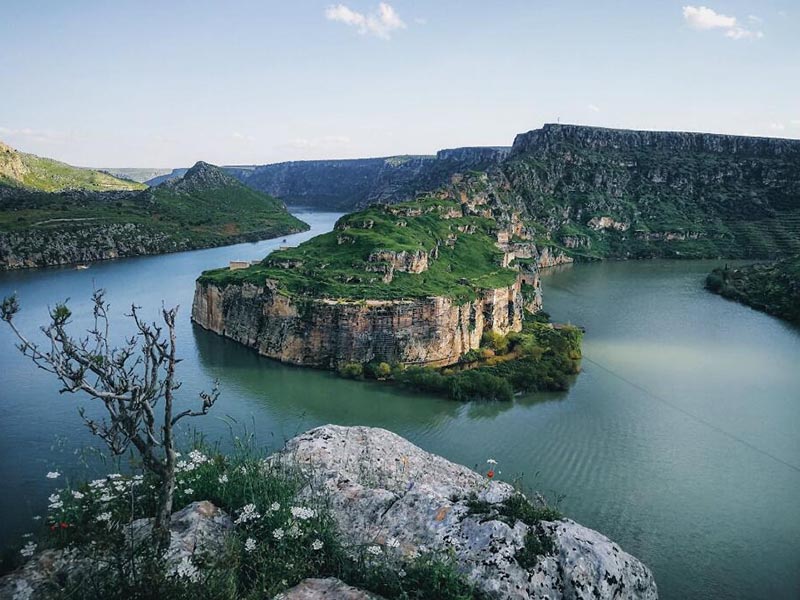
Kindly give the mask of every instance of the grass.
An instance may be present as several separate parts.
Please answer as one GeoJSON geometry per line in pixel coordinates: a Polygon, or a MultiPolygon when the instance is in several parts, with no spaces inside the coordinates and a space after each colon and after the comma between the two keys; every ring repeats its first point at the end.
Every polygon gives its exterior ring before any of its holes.
{"type": "Polygon", "coordinates": [[[201,282],[225,285],[251,282],[262,285],[266,278],[276,282],[280,292],[292,296],[353,300],[389,300],[435,296],[444,296],[464,301],[476,298],[481,290],[511,286],[518,276],[515,270],[501,267],[502,252],[495,246],[494,220],[462,215],[458,202],[430,198],[387,207],[373,207],[344,217],[337,223],[334,231],[316,237],[295,248],[272,253],[259,264],[243,270],[232,271],[221,269],[202,273],[201,282]],[[388,268],[387,263],[369,259],[377,251],[420,253],[428,256],[428,269],[420,273],[401,272],[395,269],[391,282],[383,282],[383,270],[388,268]]]}
{"type": "Polygon", "coordinates": [[[142,184],[113,176],[104,172],[88,169],[77,168],[58,161],[16,151],[0,144],[0,185],[21,186],[36,191],[52,192],[76,189],[94,191],[123,190],[141,190],[147,187],[142,184]]]}
{"type": "Polygon", "coordinates": [[[37,538],[27,537],[28,549],[39,551],[45,548],[71,549],[82,564],[81,575],[49,583],[48,598],[120,599],[169,598],[177,599],[250,600],[271,598],[308,577],[335,577],[389,599],[439,598],[443,600],[463,600],[483,597],[460,573],[451,555],[430,552],[414,555],[402,554],[392,543],[358,546],[347,543],[339,533],[323,499],[312,501],[301,499],[299,492],[307,483],[305,476],[268,461],[249,444],[240,444],[230,456],[211,449],[194,449],[181,459],[175,507],[179,509],[194,501],[209,500],[232,516],[236,525],[227,537],[224,548],[211,554],[195,554],[179,568],[164,569],[163,559],[155,555],[147,536],[130,535],[132,520],[153,515],[155,505],[153,483],[147,476],[112,474],[101,479],[60,489],[51,498],[50,509],[37,538]]]}

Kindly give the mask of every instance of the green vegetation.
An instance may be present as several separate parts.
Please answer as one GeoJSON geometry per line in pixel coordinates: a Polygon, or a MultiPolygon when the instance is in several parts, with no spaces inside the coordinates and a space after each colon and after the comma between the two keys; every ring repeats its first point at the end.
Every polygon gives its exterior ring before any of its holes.
{"type": "Polygon", "coordinates": [[[550,125],[535,133],[538,138],[501,165],[514,193],[523,198],[530,220],[547,225],[542,236],[575,258],[590,260],[611,257],[638,258],[778,257],[800,253],[800,238],[797,234],[800,223],[800,151],[796,140],[764,140],[747,154],[745,142],[740,142],[738,151],[723,152],[715,148],[725,143],[722,136],[703,136],[703,140],[681,141],[682,134],[664,132],[652,133],[647,141],[642,141],[642,132],[612,131],[588,127],[550,125]],[[593,217],[607,217],[628,227],[623,231],[610,228],[596,229],[588,225],[593,217]]]}
{"type": "Polygon", "coordinates": [[[800,255],[785,260],[763,264],[756,264],[732,269],[727,267],[714,269],[706,278],[706,286],[710,291],[795,323],[800,324],[800,255]]]}
{"type": "Polygon", "coordinates": [[[18,566],[24,556],[48,548],[72,548],[81,567],[80,575],[74,574],[65,581],[50,581],[48,599],[177,599],[242,600],[270,599],[304,579],[331,576],[389,599],[438,598],[445,600],[483,599],[483,595],[467,582],[449,555],[429,552],[410,558],[388,543],[354,547],[343,539],[323,500],[311,502],[298,496],[307,481],[306,476],[267,460],[250,442],[239,444],[230,456],[207,448],[196,448],[180,459],[176,507],[205,499],[227,512],[236,523],[220,552],[196,553],[167,569],[147,536],[131,534],[133,520],[152,516],[157,503],[149,475],[112,475],[90,482],[66,486],[51,496],[50,509],[35,540],[29,538],[11,568],[18,566]]]}
{"type": "Polygon", "coordinates": [[[340,370],[341,376],[356,379],[365,375],[369,378],[389,380],[412,389],[444,396],[457,401],[484,400],[511,400],[515,392],[550,391],[562,391],[568,388],[571,378],[579,372],[582,332],[576,327],[568,325],[552,326],[546,313],[540,313],[525,320],[522,332],[512,332],[505,336],[492,332],[485,333],[481,348],[465,354],[459,364],[445,368],[396,366],[393,370],[385,363],[367,364],[349,363],[340,370]]]}
{"type": "Polygon", "coordinates": [[[16,234],[20,248],[9,242],[9,251],[24,260],[29,252],[57,252],[52,242],[58,236],[77,236],[88,241],[84,245],[108,243],[110,226],[134,225],[142,246],[153,245],[147,253],[214,246],[263,239],[307,229],[307,225],[290,214],[279,201],[245,186],[215,167],[199,162],[181,179],[138,192],[129,191],[103,192],[75,191],[52,193],[0,187],[0,234],[16,234]],[[41,239],[45,241],[45,247],[36,246],[41,239]]]}
{"type": "Polygon", "coordinates": [[[495,222],[491,219],[473,216],[462,216],[461,207],[456,201],[429,198],[388,207],[376,206],[341,218],[333,231],[316,237],[295,248],[272,253],[259,264],[243,270],[230,271],[226,269],[204,272],[199,281],[221,285],[251,282],[262,284],[267,279],[275,281],[280,292],[290,296],[356,300],[376,299],[386,300],[438,296],[446,296],[461,301],[474,299],[481,290],[510,286],[516,281],[517,271],[501,267],[502,252],[495,246],[495,222]],[[390,259],[377,253],[396,254],[398,261],[425,261],[428,268],[418,273],[402,271],[390,265],[390,259]],[[385,281],[385,275],[391,270],[391,281],[385,281]]]}
{"type": "Polygon", "coordinates": [[[21,187],[36,191],[51,192],[70,190],[107,191],[112,190],[141,190],[147,188],[143,184],[121,178],[96,170],[78,168],[54,160],[20,152],[0,142],[0,186],[21,187]]]}

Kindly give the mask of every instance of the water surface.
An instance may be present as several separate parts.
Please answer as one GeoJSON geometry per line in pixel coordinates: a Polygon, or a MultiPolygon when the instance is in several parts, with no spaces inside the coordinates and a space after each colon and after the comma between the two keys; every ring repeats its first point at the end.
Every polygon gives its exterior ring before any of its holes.
{"type": "MultiPolygon", "coordinates": [[[[133,300],[154,318],[161,301],[182,306],[178,331],[186,398],[220,378],[223,394],[211,417],[193,421],[212,439],[228,439],[231,419],[255,429],[262,443],[277,446],[296,433],[323,423],[358,424],[386,427],[451,460],[482,468],[487,458],[499,460],[501,476],[509,481],[521,474],[525,483],[552,496],[565,495],[561,505],[569,516],[612,537],[653,569],[663,598],[797,598],[800,594],[800,369],[800,333],[783,322],[704,292],[701,282],[716,262],[633,262],[578,265],[549,272],[544,278],[545,307],[555,318],[586,326],[584,370],[568,393],[530,395],[509,403],[456,403],[375,384],[346,381],[327,373],[279,365],[236,344],[191,325],[189,318],[194,279],[201,270],[225,264],[229,259],[256,259],[283,242],[276,240],[225,248],[101,263],[86,271],[59,269],[0,274],[0,294],[18,291],[23,308],[18,321],[28,332],[45,321],[47,304],[70,296],[76,313],[86,309],[93,284],[107,288],[116,316],[133,300]]],[[[0,544],[31,528],[31,517],[42,511],[53,484],[43,474],[54,467],[76,477],[85,474],[74,451],[92,442],[76,413],[77,398],[58,396],[57,386],[12,350],[9,332],[0,328],[0,475],[5,487],[0,499],[0,544]]],[[[312,232],[288,237],[290,244],[331,228],[338,214],[304,213],[299,216],[313,225],[312,232]]],[[[122,318],[113,326],[128,327],[122,318]]]]}

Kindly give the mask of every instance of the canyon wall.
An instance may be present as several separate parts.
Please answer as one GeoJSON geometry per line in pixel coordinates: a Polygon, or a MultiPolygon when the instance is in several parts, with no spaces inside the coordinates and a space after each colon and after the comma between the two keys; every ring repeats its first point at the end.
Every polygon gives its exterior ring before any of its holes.
{"type": "Polygon", "coordinates": [[[467,351],[478,348],[484,331],[491,330],[504,334],[522,329],[523,305],[521,275],[511,287],[484,291],[477,299],[459,304],[446,296],[400,300],[339,301],[326,299],[293,299],[279,293],[268,281],[262,287],[247,283],[219,287],[212,283],[197,282],[191,319],[201,326],[253,348],[263,355],[288,363],[333,369],[349,362],[367,363],[374,360],[411,365],[442,366],[455,363],[467,351]]]}

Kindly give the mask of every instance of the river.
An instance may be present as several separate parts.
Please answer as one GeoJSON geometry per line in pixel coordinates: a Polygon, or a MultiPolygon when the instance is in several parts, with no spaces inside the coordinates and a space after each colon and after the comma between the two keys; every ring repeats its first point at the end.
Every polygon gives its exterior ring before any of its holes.
{"type": "MultiPolygon", "coordinates": [[[[133,300],[153,319],[162,302],[181,305],[178,332],[185,397],[220,379],[222,395],[211,416],[192,422],[210,440],[229,444],[230,432],[254,431],[260,443],[274,448],[298,432],[323,423],[360,424],[389,428],[431,451],[472,467],[496,458],[503,479],[523,478],[523,485],[563,499],[560,508],[572,518],[611,537],[653,569],[662,598],[800,598],[800,331],[780,321],[707,293],[702,288],[704,276],[718,261],[660,261],[583,264],[550,270],[544,277],[545,308],[557,319],[586,326],[583,370],[568,393],[527,395],[510,403],[458,403],[400,391],[391,386],[342,380],[329,373],[283,366],[189,323],[194,279],[202,270],[226,264],[229,259],[258,259],[282,243],[282,239],[251,244],[94,264],[89,270],[51,269],[0,274],[0,296],[17,291],[23,309],[16,320],[28,332],[46,321],[47,305],[70,297],[77,325],[83,326],[93,285],[107,289],[116,332],[130,331],[122,315],[133,300]]],[[[58,386],[13,349],[10,332],[2,326],[0,334],[0,479],[5,493],[0,494],[0,545],[8,544],[33,527],[32,516],[41,513],[54,484],[44,474],[54,468],[75,479],[87,475],[82,449],[94,443],[77,414],[78,398],[58,396],[58,386]]],[[[286,237],[289,245],[331,229],[338,214],[303,212],[297,215],[312,225],[311,231],[286,237]]]]}

